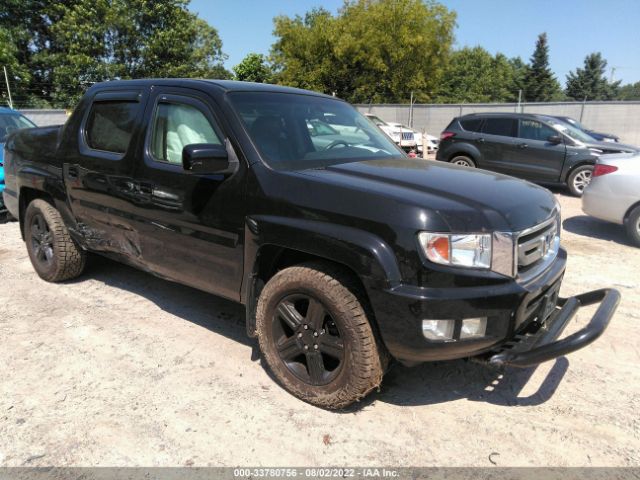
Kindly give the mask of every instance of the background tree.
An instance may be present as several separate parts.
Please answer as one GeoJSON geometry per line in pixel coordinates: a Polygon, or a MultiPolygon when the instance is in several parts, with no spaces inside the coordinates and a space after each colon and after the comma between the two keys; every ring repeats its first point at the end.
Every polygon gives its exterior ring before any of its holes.
{"type": "Polygon", "coordinates": [[[279,83],[335,94],[352,102],[407,102],[413,90],[418,100],[427,101],[433,97],[451,45],[456,14],[435,1],[407,0],[347,0],[335,17],[324,9],[314,9],[303,16],[290,17],[282,16],[274,18],[276,41],[272,48],[272,57],[278,73],[277,79],[279,83]]]}
{"type": "Polygon", "coordinates": [[[186,77],[228,78],[232,75],[222,65],[226,57],[222,51],[222,43],[216,30],[187,9],[188,0],[74,0],[59,2],[47,0],[4,0],[9,4],[0,13],[0,26],[9,30],[19,53],[18,60],[32,74],[28,85],[17,85],[16,92],[26,91],[57,107],[71,107],[91,83],[114,78],[186,77]]]}
{"type": "MultiPolygon", "coordinates": [[[[0,65],[7,68],[10,86],[19,83],[27,83],[30,79],[30,75],[28,70],[25,65],[21,64],[18,59],[19,53],[16,44],[12,41],[10,31],[4,28],[0,27],[0,65]]],[[[2,104],[8,104],[8,93],[6,87],[6,83],[3,77],[0,82],[0,98],[2,98],[2,104]]],[[[4,73],[0,69],[0,73],[4,78],[4,73]]]]}
{"type": "Polygon", "coordinates": [[[264,55],[255,53],[249,53],[242,61],[233,68],[236,80],[262,83],[271,83],[273,75],[273,72],[264,55]]]}
{"type": "Polygon", "coordinates": [[[553,74],[549,66],[549,50],[546,32],[542,33],[538,37],[533,55],[530,60],[524,79],[525,100],[533,102],[539,102],[550,101],[558,98],[561,94],[560,86],[553,74]]]}
{"type": "Polygon", "coordinates": [[[600,52],[588,54],[584,60],[584,68],[577,68],[575,72],[571,72],[567,75],[566,92],[567,96],[576,100],[609,100],[616,97],[619,89],[620,81],[614,82],[609,82],[606,77],[606,70],[607,62],[602,56],[600,52]]]}
{"type": "Polygon", "coordinates": [[[633,84],[628,84],[621,87],[618,92],[618,99],[621,100],[628,100],[626,101],[635,100],[640,100],[640,81],[633,84]]]}
{"type": "Polygon", "coordinates": [[[521,73],[518,64],[499,53],[494,57],[482,47],[477,46],[473,48],[466,47],[460,50],[453,52],[445,69],[434,100],[441,103],[507,102],[517,100],[518,94],[518,80],[521,73]]]}

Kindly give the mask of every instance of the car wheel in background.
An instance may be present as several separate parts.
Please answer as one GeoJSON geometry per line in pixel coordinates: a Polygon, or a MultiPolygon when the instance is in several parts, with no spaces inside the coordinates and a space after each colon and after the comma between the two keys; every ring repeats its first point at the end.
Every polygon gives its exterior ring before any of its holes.
{"type": "Polygon", "coordinates": [[[628,235],[634,245],[640,247],[640,206],[636,206],[630,213],[629,217],[627,219],[626,226],[628,235]]]}
{"type": "Polygon", "coordinates": [[[475,162],[469,157],[464,155],[458,155],[453,157],[450,161],[450,163],[471,168],[475,168],[476,166],[475,162]]]}
{"type": "Polygon", "coordinates": [[[26,210],[24,226],[25,241],[31,262],[38,275],[43,279],[50,282],[57,282],[71,279],[80,275],[84,269],[86,258],[86,253],[71,237],[58,211],[50,204],[44,200],[38,199],[30,203],[26,210]]]}
{"type": "Polygon", "coordinates": [[[256,324],[260,349],[267,365],[282,386],[297,397],[316,406],[332,409],[343,408],[363,397],[380,384],[387,364],[386,350],[377,340],[363,304],[356,295],[350,277],[343,271],[323,263],[307,263],[283,269],[269,280],[260,294],[256,315],[256,324]]]}
{"type": "Polygon", "coordinates": [[[571,193],[576,196],[582,196],[584,190],[591,181],[592,173],[594,167],[591,165],[584,165],[586,166],[581,166],[572,171],[569,176],[567,181],[567,185],[571,193]]]}

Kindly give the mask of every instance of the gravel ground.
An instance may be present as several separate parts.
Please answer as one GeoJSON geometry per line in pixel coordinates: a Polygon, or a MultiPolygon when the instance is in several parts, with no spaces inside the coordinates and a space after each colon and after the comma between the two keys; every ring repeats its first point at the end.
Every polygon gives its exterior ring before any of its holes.
{"type": "MultiPolygon", "coordinates": [[[[563,241],[570,258],[561,293],[565,296],[605,286],[618,287],[624,298],[610,327],[598,341],[587,348],[534,369],[497,371],[473,362],[457,361],[394,368],[385,378],[381,390],[348,412],[334,413],[315,408],[292,397],[273,382],[260,363],[255,341],[245,338],[244,311],[239,305],[163,280],[104,259],[93,259],[86,273],[76,281],[56,285],[43,282],[34,274],[15,222],[0,227],[0,466],[150,466],[211,465],[330,466],[359,465],[418,466],[640,466],[640,383],[637,327],[640,323],[640,250],[629,246],[621,227],[590,219],[581,213],[579,200],[557,192],[563,207],[564,224],[563,241]]],[[[573,332],[585,324],[590,312],[581,312],[567,329],[573,332]]]]}

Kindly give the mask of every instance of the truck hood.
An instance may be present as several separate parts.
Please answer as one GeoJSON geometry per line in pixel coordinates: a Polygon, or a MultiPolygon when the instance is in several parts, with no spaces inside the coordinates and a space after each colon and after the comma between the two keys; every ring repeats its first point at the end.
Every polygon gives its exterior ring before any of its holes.
{"type": "Polygon", "coordinates": [[[542,222],[550,217],[557,204],[552,194],[547,190],[531,183],[496,173],[420,159],[396,159],[345,163],[317,169],[300,171],[293,174],[310,178],[324,185],[322,198],[328,199],[327,208],[331,205],[341,213],[360,218],[365,217],[387,224],[402,224],[420,229],[436,231],[475,232],[498,231],[520,231],[542,222]]]}

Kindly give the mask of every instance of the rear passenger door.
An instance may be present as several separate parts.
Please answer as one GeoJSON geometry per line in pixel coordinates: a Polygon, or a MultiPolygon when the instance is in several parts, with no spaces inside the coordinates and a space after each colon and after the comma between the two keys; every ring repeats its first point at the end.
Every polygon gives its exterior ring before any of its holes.
{"type": "Polygon", "coordinates": [[[505,155],[505,151],[509,151],[514,143],[517,130],[517,120],[512,118],[511,117],[485,117],[480,136],[479,134],[475,140],[477,146],[482,155],[477,167],[508,174],[512,174],[512,165],[509,158],[505,155]]]}
{"type": "Polygon", "coordinates": [[[559,181],[565,159],[566,149],[564,142],[553,143],[548,140],[552,135],[562,137],[558,132],[549,126],[535,119],[521,118],[518,122],[518,138],[509,155],[513,163],[514,175],[534,181],[545,182],[554,182],[559,181]]]}
{"type": "Polygon", "coordinates": [[[78,135],[65,135],[66,143],[61,145],[60,156],[64,159],[63,172],[69,205],[78,224],[77,229],[91,249],[136,257],[139,251],[137,239],[130,229],[123,228],[117,219],[128,207],[130,197],[132,177],[137,158],[138,135],[148,92],[147,87],[133,87],[129,89],[99,91],[78,108],[80,112],[84,108],[84,114],[77,124],[68,125],[69,130],[77,129],[78,135]]]}

